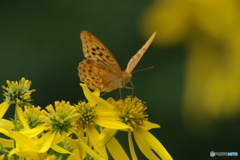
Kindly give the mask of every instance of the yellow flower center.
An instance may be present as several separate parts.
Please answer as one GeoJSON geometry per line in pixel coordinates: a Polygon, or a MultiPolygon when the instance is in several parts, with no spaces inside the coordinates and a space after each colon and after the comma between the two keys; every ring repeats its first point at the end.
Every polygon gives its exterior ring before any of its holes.
{"type": "Polygon", "coordinates": [[[31,96],[30,98],[31,93],[35,91],[36,90],[30,90],[31,82],[32,81],[27,80],[24,78],[23,78],[18,82],[14,81],[10,82],[8,79],[6,82],[8,86],[7,87],[3,86],[1,87],[5,90],[3,95],[5,96],[5,102],[7,102],[11,104],[19,104],[21,106],[29,105],[30,100],[31,102],[31,96]]]}
{"type": "Polygon", "coordinates": [[[37,106],[39,107],[36,107],[32,105],[33,106],[24,106],[24,116],[28,123],[30,127],[30,128],[34,128],[44,123],[43,122],[39,117],[42,115],[41,107],[37,106]]]}
{"type": "Polygon", "coordinates": [[[41,118],[45,123],[47,130],[50,130],[59,132],[62,134],[63,132],[68,133],[70,133],[75,132],[76,128],[75,126],[76,124],[76,119],[77,119],[79,115],[76,112],[76,111],[75,107],[69,104],[69,102],[61,101],[63,102],[56,101],[55,104],[55,111],[52,105],[47,106],[46,109],[49,112],[43,112],[44,116],[41,117],[41,118]]]}
{"type": "Polygon", "coordinates": [[[80,115],[78,121],[77,119],[77,124],[79,127],[83,127],[84,129],[87,128],[88,125],[94,125],[94,121],[97,115],[96,114],[97,111],[95,106],[90,105],[90,103],[83,102],[79,102],[76,106],[77,112],[80,115]]]}
{"type": "Polygon", "coordinates": [[[112,101],[113,105],[115,108],[120,114],[120,118],[122,121],[124,123],[134,128],[136,128],[144,125],[144,121],[147,120],[148,115],[147,115],[145,111],[148,108],[145,106],[145,102],[144,102],[136,97],[132,97],[130,96],[123,100],[121,99],[117,101],[112,101]]]}

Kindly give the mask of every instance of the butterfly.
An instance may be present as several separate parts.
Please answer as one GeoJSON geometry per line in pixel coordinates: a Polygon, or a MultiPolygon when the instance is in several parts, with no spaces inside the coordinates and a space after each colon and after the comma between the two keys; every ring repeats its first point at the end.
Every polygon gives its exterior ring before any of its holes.
{"type": "Polygon", "coordinates": [[[121,69],[117,61],[105,45],[96,37],[88,31],[83,31],[80,33],[80,37],[82,44],[83,54],[86,59],[79,63],[78,69],[78,73],[80,80],[86,84],[90,88],[93,90],[98,90],[101,92],[109,92],[118,88],[132,88],[125,86],[130,82],[132,77],[131,73],[142,57],[149,46],[153,40],[157,32],[154,32],[147,42],[143,45],[141,49],[130,59],[125,70],[121,72],[121,69]]]}

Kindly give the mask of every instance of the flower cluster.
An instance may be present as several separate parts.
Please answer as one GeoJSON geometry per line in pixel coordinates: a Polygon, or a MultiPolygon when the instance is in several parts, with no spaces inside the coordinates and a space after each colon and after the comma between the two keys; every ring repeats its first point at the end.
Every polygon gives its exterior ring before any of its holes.
{"type": "Polygon", "coordinates": [[[94,159],[104,160],[109,158],[108,152],[115,160],[130,159],[137,160],[132,138],[133,136],[141,152],[149,159],[164,159],[168,160],[172,159],[169,154],[163,146],[148,130],[161,127],[159,125],[149,122],[146,110],[145,102],[135,97],[130,96],[125,99],[121,99],[117,101],[111,98],[105,100],[99,97],[99,91],[91,92],[85,84],[80,84],[86,97],[89,102],[81,101],[77,104],[73,104],[63,101],[55,101],[53,105],[49,105],[44,108],[36,107],[30,103],[31,99],[31,93],[36,90],[30,90],[31,82],[23,78],[18,82],[13,82],[7,81],[8,87],[3,86],[5,99],[0,105],[0,133],[10,138],[0,138],[0,150],[1,154],[0,159],[9,159],[44,160],[52,160],[59,159],[76,160],[83,159],[87,160],[94,159]],[[131,159],[127,154],[115,137],[118,131],[124,131],[128,133],[128,137],[131,159]],[[2,119],[10,105],[15,104],[15,118],[11,120],[2,119]]]}

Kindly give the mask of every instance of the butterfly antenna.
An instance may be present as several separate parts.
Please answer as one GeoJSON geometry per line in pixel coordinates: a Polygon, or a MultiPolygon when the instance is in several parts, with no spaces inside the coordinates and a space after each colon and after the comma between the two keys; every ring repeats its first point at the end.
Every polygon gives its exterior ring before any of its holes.
{"type": "Polygon", "coordinates": [[[156,65],[152,66],[144,69],[142,69],[132,72],[132,74],[137,72],[146,70],[150,69],[155,68],[158,66],[156,65]]]}

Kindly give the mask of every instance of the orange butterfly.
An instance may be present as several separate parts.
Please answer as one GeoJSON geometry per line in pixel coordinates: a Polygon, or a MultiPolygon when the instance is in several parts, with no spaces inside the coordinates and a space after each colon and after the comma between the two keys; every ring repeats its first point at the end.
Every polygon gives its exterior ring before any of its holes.
{"type": "Polygon", "coordinates": [[[143,45],[141,49],[132,57],[128,63],[125,71],[121,71],[120,67],[118,63],[114,57],[104,44],[96,37],[88,31],[82,31],[80,36],[82,43],[83,52],[85,59],[79,63],[78,69],[78,73],[80,80],[86,84],[90,88],[94,90],[100,90],[100,92],[109,92],[118,88],[129,88],[125,85],[130,82],[132,77],[131,73],[132,71],[138,63],[145,52],[153,40],[157,32],[154,32],[147,42],[143,45]]]}

